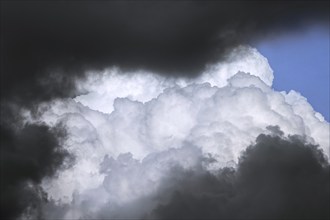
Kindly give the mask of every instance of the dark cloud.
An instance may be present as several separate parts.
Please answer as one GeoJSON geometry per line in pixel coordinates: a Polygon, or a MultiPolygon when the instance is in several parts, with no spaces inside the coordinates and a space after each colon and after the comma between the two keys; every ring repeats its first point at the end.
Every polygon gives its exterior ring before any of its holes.
{"type": "MultiPolygon", "coordinates": [[[[38,103],[60,97],[70,97],[76,95],[75,80],[82,77],[87,69],[100,69],[113,65],[126,69],[142,68],[173,76],[194,76],[204,68],[206,64],[225,58],[226,51],[239,44],[251,42],[292,29],[299,30],[307,24],[315,22],[324,22],[328,24],[329,8],[329,1],[288,1],[284,2],[274,1],[269,2],[241,1],[180,2],[168,1],[155,2],[149,1],[140,2],[128,1],[86,1],[82,2],[72,1],[1,1],[1,46],[1,101],[1,212],[7,219],[13,217],[42,200],[44,196],[38,185],[43,177],[55,174],[67,154],[60,148],[61,133],[44,125],[26,125],[21,128],[17,125],[22,121],[18,116],[22,106],[31,109],[38,103]]],[[[169,202],[168,206],[160,207],[157,212],[161,216],[165,216],[163,212],[173,204],[169,202]]],[[[308,186],[314,187],[312,179],[308,186]]],[[[312,199],[319,194],[312,194],[312,199]]],[[[315,174],[319,179],[323,176],[315,174]]],[[[295,201],[288,200],[292,205],[295,201]]],[[[317,212],[313,208],[310,212],[317,212]]]]}
{"type": "Polygon", "coordinates": [[[251,42],[268,36],[272,36],[288,30],[299,30],[303,27],[314,22],[328,22],[329,10],[329,1],[215,1],[200,2],[172,1],[136,1],[87,1],[82,2],[70,1],[30,1],[26,2],[20,1],[7,2],[1,2],[1,27],[2,79],[1,92],[2,96],[15,98],[23,102],[45,100],[50,98],[74,95],[74,78],[83,76],[84,69],[100,69],[113,65],[117,65],[125,69],[131,69],[142,68],[155,71],[163,74],[192,76],[200,72],[206,65],[224,58],[227,50],[239,44],[251,42]]]}
{"type": "Polygon", "coordinates": [[[2,219],[14,219],[23,213],[36,211],[41,202],[45,202],[48,198],[38,185],[44,177],[50,177],[54,175],[60,167],[64,168],[70,164],[71,159],[68,153],[61,145],[61,141],[65,136],[65,130],[59,126],[52,128],[42,124],[20,125],[19,119],[14,122],[14,118],[10,112],[1,111],[1,128],[0,137],[1,143],[0,147],[1,159],[0,163],[1,167],[1,182],[0,186],[1,190],[0,199],[1,197],[0,205],[1,215],[2,219]]]}
{"type": "Polygon", "coordinates": [[[224,168],[217,173],[213,173],[203,170],[197,170],[187,171],[179,168],[174,170],[171,176],[165,179],[163,192],[157,197],[160,204],[155,208],[152,217],[164,219],[329,219],[330,195],[329,186],[330,180],[329,165],[321,150],[316,146],[305,143],[302,137],[292,136],[287,139],[279,136],[262,134],[256,139],[256,144],[247,148],[240,158],[238,168],[224,168]]]}

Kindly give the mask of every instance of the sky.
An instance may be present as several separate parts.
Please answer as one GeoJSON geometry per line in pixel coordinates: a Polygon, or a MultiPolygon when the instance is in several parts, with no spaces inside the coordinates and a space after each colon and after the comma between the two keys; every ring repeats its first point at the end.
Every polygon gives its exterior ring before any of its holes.
{"type": "Polygon", "coordinates": [[[256,46],[261,53],[267,58],[276,75],[273,86],[275,89],[288,91],[292,89],[297,91],[307,98],[314,108],[315,110],[319,112],[329,121],[329,93],[330,95],[329,87],[330,77],[329,70],[329,38],[330,40],[329,29],[320,26],[316,26],[295,34],[289,34],[273,39],[268,40],[260,43],[256,46]],[[298,76],[300,80],[295,80],[298,76]]]}
{"type": "Polygon", "coordinates": [[[329,63],[329,1],[267,1],[240,0],[236,1],[1,1],[0,26],[1,77],[0,96],[0,218],[9,220],[34,219],[270,219],[329,219],[330,191],[329,63]]]}

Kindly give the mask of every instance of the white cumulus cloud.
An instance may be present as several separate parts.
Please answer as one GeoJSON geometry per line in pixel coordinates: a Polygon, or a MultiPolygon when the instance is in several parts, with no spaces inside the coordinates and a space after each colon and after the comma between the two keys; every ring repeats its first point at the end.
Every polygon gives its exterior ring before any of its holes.
{"type": "MultiPolygon", "coordinates": [[[[276,91],[272,88],[273,72],[266,59],[256,49],[242,46],[234,50],[228,56],[226,61],[207,67],[206,71],[195,79],[181,78],[168,78],[141,70],[129,73],[122,73],[120,69],[110,68],[99,74],[91,73],[85,81],[77,82],[78,87],[86,93],[73,99],[55,100],[41,105],[39,109],[45,109],[38,120],[46,123],[51,126],[60,123],[66,126],[69,135],[64,145],[76,159],[73,167],[63,171],[55,178],[45,179],[42,186],[56,204],[64,205],[68,208],[62,210],[60,218],[96,217],[106,212],[111,216],[116,216],[123,204],[133,203],[136,199],[148,196],[157,190],[160,181],[172,167],[179,165],[185,168],[194,168],[201,157],[211,156],[217,161],[206,165],[208,170],[235,164],[241,152],[254,141],[259,134],[268,132],[267,126],[279,126],[285,135],[299,134],[306,137],[309,142],[319,145],[329,157],[329,125],[298,92],[292,91],[288,93],[276,91]]],[[[152,208],[152,202],[148,201],[144,207],[139,209],[146,211],[152,208]]],[[[132,211],[131,217],[140,213],[132,211]]]]}

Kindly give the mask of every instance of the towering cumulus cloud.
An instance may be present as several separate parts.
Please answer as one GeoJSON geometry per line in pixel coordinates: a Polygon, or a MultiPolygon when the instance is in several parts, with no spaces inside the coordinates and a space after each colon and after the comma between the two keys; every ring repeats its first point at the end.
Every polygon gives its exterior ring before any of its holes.
{"type": "Polygon", "coordinates": [[[228,56],[227,60],[211,66],[197,78],[169,78],[142,71],[127,73],[122,72],[117,68],[108,69],[99,74],[91,73],[87,74],[87,79],[77,82],[77,87],[85,93],[73,99],[59,99],[39,104],[37,111],[38,117],[32,117],[30,111],[22,111],[27,123],[44,123],[50,127],[60,124],[65,126],[68,133],[64,146],[75,159],[74,165],[70,168],[62,171],[55,177],[44,178],[41,187],[47,194],[50,202],[43,206],[45,218],[75,219],[84,218],[173,218],[184,217],[233,218],[308,217],[314,216],[327,217],[329,173],[328,161],[329,151],[329,125],[320,114],[314,111],[305,98],[296,92],[277,92],[272,89],[273,72],[266,59],[253,48],[241,46],[233,50],[228,56]]]}
{"type": "Polygon", "coordinates": [[[0,100],[1,176],[0,211],[2,219],[176,219],[180,218],[217,219],[288,219],[329,219],[329,124],[320,113],[316,112],[304,97],[296,91],[275,91],[272,87],[274,76],[266,58],[255,49],[247,45],[291,31],[301,31],[306,25],[329,25],[329,1],[256,2],[247,1],[171,2],[145,1],[35,2],[1,1],[1,87],[0,100]]]}

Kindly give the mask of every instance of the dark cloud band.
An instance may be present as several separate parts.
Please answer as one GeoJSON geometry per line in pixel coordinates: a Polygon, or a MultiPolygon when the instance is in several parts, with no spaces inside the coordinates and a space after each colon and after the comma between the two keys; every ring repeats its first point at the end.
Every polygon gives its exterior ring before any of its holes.
{"type": "Polygon", "coordinates": [[[238,44],[250,43],[268,36],[272,36],[290,30],[300,30],[307,24],[315,22],[327,23],[329,14],[329,1],[248,1],[244,1],[168,2],[164,1],[156,2],[151,1],[139,2],[130,1],[66,2],[39,1],[33,2],[22,2],[18,1],[1,3],[1,29],[2,47],[1,51],[3,59],[1,95],[13,97],[25,102],[32,100],[43,100],[58,96],[71,96],[74,89],[73,81],[76,76],[83,76],[85,69],[98,69],[115,65],[125,69],[147,69],[162,74],[175,76],[180,75],[193,76],[201,72],[207,64],[224,59],[227,51],[238,44]],[[44,84],[40,83],[40,79],[47,78],[54,73],[58,74],[55,82],[44,84]]]}

